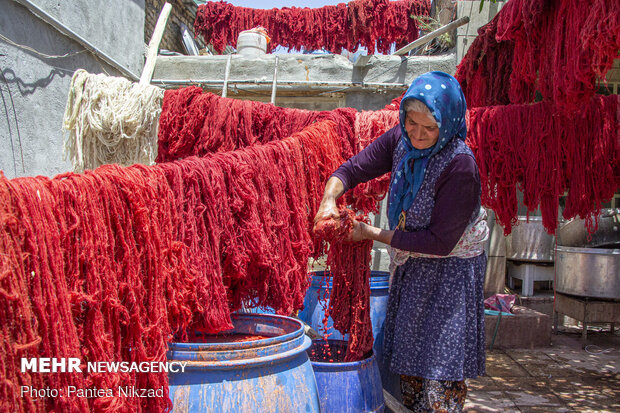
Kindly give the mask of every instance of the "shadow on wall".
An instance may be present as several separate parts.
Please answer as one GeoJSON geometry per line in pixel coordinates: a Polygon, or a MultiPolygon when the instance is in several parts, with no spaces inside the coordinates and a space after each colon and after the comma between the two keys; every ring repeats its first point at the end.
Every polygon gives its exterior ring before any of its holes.
{"type": "Polygon", "coordinates": [[[50,84],[57,75],[63,78],[68,76],[71,77],[74,71],[72,70],[57,68],[52,68],[47,76],[36,80],[36,81],[28,83],[24,82],[12,69],[8,68],[1,71],[1,79],[8,89],[9,84],[16,84],[20,93],[22,96],[32,94],[39,88],[45,88],[50,84]]]}

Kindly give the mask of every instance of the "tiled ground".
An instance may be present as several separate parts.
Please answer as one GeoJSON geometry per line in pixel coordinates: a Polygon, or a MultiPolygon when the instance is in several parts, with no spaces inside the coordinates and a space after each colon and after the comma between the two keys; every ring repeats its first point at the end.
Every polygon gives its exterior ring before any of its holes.
{"type": "Polygon", "coordinates": [[[567,330],[552,337],[552,346],[547,348],[506,350],[496,349],[487,352],[487,375],[470,381],[467,401],[465,408],[467,412],[566,412],[573,411],[596,412],[620,412],[620,336],[618,332],[612,336],[608,331],[589,332],[587,341],[584,346],[578,331],[567,330]]]}

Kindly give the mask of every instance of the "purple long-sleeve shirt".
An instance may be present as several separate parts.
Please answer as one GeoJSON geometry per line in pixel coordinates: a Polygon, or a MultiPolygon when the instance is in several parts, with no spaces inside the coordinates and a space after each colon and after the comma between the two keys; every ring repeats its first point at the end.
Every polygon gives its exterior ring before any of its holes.
{"type": "MultiPolygon", "coordinates": [[[[391,242],[392,247],[408,251],[445,256],[451,252],[466,228],[479,202],[480,194],[480,180],[475,160],[470,155],[457,155],[444,170],[435,185],[435,203],[429,227],[422,230],[409,232],[396,229],[391,242]]],[[[392,157],[401,137],[401,130],[399,124],[379,137],[365,149],[342,164],[332,175],[341,180],[344,185],[345,192],[359,184],[368,181],[391,171],[393,162],[392,157]]]]}

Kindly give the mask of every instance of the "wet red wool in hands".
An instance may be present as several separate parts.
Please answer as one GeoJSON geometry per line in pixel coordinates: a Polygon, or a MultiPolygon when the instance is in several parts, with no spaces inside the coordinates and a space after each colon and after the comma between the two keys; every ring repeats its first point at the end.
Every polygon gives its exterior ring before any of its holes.
{"type": "Polygon", "coordinates": [[[369,240],[354,242],[347,241],[353,227],[353,222],[356,218],[351,209],[341,208],[339,220],[331,218],[318,221],[315,228],[315,235],[329,243],[327,261],[328,273],[333,277],[332,285],[326,317],[331,316],[334,321],[334,327],[343,334],[350,334],[345,358],[346,362],[363,360],[373,348],[373,335],[370,314],[370,269],[371,251],[373,242],[369,240]]]}
{"type": "Polygon", "coordinates": [[[399,48],[417,39],[418,30],[414,16],[428,15],[430,10],[430,0],[354,0],[347,3],[343,3],[316,8],[287,7],[279,9],[274,8],[268,10],[238,7],[224,1],[211,1],[198,7],[194,28],[195,36],[202,35],[206,44],[212,44],[217,53],[222,53],[226,45],[235,46],[240,32],[259,26],[265,27],[271,39],[270,47],[282,46],[298,50],[318,50],[325,49],[338,54],[344,49],[354,52],[361,46],[373,53],[376,47],[380,53],[390,54],[392,42],[399,48]]]}
{"type": "Polygon", "coordinates": [[[315,124],[305,130],[280,141],[236,151],[153,166],[137,165],[125,168],[110,164],[82,174],[64,174],[51,179],[45,177],[8,179],[0,174],[0,275],[0,411],[67,412],[160,412],[170,407],[166,373],[68,373],[32,374],[19,372],[20,357],[76,357],[83,361],[166,361],[167,341],[188,339],[185,333],[194,326],[213,332],[231,328],[229,313],[247,302],[274,308],[283,315],[301,308],[308,283],[306,264],[317,243],[311,237],[312,220],[318,208],[325,182],[333,170],[342,162],[336,125],[329,121],[315,124]],[[139,388],[166,389],[163,398],[63,397],[36,400],[19,392],[23,385],[57,389],[66,387],[112,389],[125,385],[139,388]]]}

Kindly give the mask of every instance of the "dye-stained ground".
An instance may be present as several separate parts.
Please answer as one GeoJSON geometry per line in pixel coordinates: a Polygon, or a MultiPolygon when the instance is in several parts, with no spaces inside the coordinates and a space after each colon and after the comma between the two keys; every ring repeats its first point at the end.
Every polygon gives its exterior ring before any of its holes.
{"type": "Polygon", "coordinates": [[[470,381],[465,410],[469,412],[620,412],[620,331],[610,334],[608,324],[605,329],[589,330],[587,340],[582,342],[580,331],[574,328],[565,328],[557,335],[552,335],[552,347],[529,349],[494,349],[487,352],[487,375],[470,381]]]}

